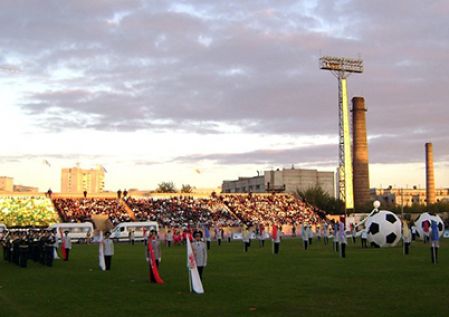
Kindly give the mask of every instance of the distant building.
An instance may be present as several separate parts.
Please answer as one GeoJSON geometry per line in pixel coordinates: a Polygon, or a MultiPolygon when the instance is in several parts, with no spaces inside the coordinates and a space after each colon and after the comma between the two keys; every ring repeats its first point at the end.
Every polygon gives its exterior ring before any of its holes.
{"type": "MultiPolygon", "coordinates": [[[[410,206],[414,204],[426,204],[426,189],[424,188],[420,189],[415,186],[411,188],[394,188],[390,187],[384,189],[380,189],[374,188],[370,189],[370,195],[372,200],[378,200],[384,204],[394,204],[399,205],[410,206]]],[[[449,201],[449,188],[440,188],[435,190],[436,202],[445,201],[449,201]]]]}
{"type": "Polygon", "coordinates": [[[85,191],[91,194],[99,193],[104,192],[104,181],[105,175],[104,168],[98,165],[96,169],[82,169],[78,167],[68,168],[63,168],[61,171],[61,193],[81,193],[85,191]]]}
{"type": "Polygon", "coordinates": [[[224,181],[222,184],[222,193],[242,193],[253,192],[255,193],[275,191],[280,192],[294,193],[298,190],[306,190],[309,188],[319,186],[333,197],[335,197],[335,176],[333,172],[322,172],[315,170],[290,168],[292,169],[287,169],[272,171],[265,171],[263,176],[245,177],[241,177],[237,180],[231,181],[224,181]]]}
{"type": "Polygon", "coordinates": [[[11,177],[4,176],[0,176],[0,191],[8,192],[12,192],[14,191],[13,178],[11,177]]]}
{"type": "Polygon", "coordinates": [[[27,193],[35,193],[39,192],[39,189],[36,187],[20,185],[14,185],[13,188],[14,188],[14,192],[27,193]]]}
{"type": "Polygon", "coordinates": [[[264,176],[255,176],[253,177],[239,177],[238,180],[230,181],[223,181],[222,186],[222,193],[247,193],[251,192],[256,193],[261,193],[266,192],[265,181],[264,176]]]}

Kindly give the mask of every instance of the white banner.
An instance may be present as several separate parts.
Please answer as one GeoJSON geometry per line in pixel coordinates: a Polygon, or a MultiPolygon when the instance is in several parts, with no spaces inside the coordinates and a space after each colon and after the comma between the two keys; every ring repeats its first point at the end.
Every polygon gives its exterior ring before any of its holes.
{"type": "Polygon", "coordinates": [[[197,294],[203,294],[204,292],[203,286],[199,274],[197,267],[196,261],[193,252],[189,237],[188,236],[186,240],[187,252],[187,265],[189,274],[190,290],[197,294]]]}
{"type": "Polygon", "coordinates": [[[103,234],[102,230],[101,232],[100,230],[98,241],[99,239],[99,264],[100,270],[105,271],[106,269],[104,255],[103,235],[103,234]]]}

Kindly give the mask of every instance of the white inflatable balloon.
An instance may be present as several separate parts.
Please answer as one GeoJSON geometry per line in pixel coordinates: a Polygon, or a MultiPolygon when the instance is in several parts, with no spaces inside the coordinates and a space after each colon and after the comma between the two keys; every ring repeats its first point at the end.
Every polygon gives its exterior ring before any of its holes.
{"type": "Polygon", "coordinates": [[[440,237],[443,235],[445,227],[444,228],[444,223],[440,217],[440,216],[436,215],[432,215],[426,212],[421,214],[417,220],[415,221],[415,225],[419,238],[422,239],[426,236],[429,237],[430,231],[431,221],[433,220],[437,222],[438,226],[439,235],[440,237]]]}
{"type": "Polygon", "coordinates": [[[368,239],[369,243],[373,244],[379,247],[393,247],[399,242],[401,238],[401,234],[402,224],[399,218],[392,212],[384,210],[381,210],[368,217],[366,221],[365,225],[368,231],[368,239]]]}

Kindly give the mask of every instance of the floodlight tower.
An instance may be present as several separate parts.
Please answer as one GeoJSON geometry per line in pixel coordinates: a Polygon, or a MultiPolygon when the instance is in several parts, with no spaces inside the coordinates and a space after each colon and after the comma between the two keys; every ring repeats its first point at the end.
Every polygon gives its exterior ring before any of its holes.
{"type": "Polygon", "coordinates": [[[339,193],[339,197],[345,204],[345,211],[354,210],[353,183],[353,174],[351,148],[350,127],[348,103],[346,79],[352,73],[363,73],[363,60],[350,58],[340,57],[324,56],[319,59],[320,65],[320,69],[331,71],[334,76],[338,79],[338,86],[339,92],[338,96],[339,116],[339,161],[338,172],[339,176],[338,181],[339,193]]]}

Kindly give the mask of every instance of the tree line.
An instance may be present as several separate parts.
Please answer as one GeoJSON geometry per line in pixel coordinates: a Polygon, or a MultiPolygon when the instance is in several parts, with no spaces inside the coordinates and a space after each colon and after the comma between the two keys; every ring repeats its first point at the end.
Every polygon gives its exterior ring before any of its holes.
{"type": "MultiPolygon", "coordinates": [[[[344,214],[345,210],[345,206],[343,201],[330,195],[319,186],[311,187],[306,190],[297,190],[296,195],[297,197],[306,202],[317,207],[322,210],[330,214],[344,214]]],[[[445,201],[441,201],[429,205],[416,203],[409,206],[402,206],[397,204],[389,203],[390,204],[382,203],[382,204],[380,209],[392,211],[397,214],[404,213],[411,214],[427,212],[434,213],[440,213],[449,212],[449,202],[445,201]]],[[[362,213],[370,213],[373,209],[373,202],[369,202],[362,206],[355,212],[362,213]]]]}

